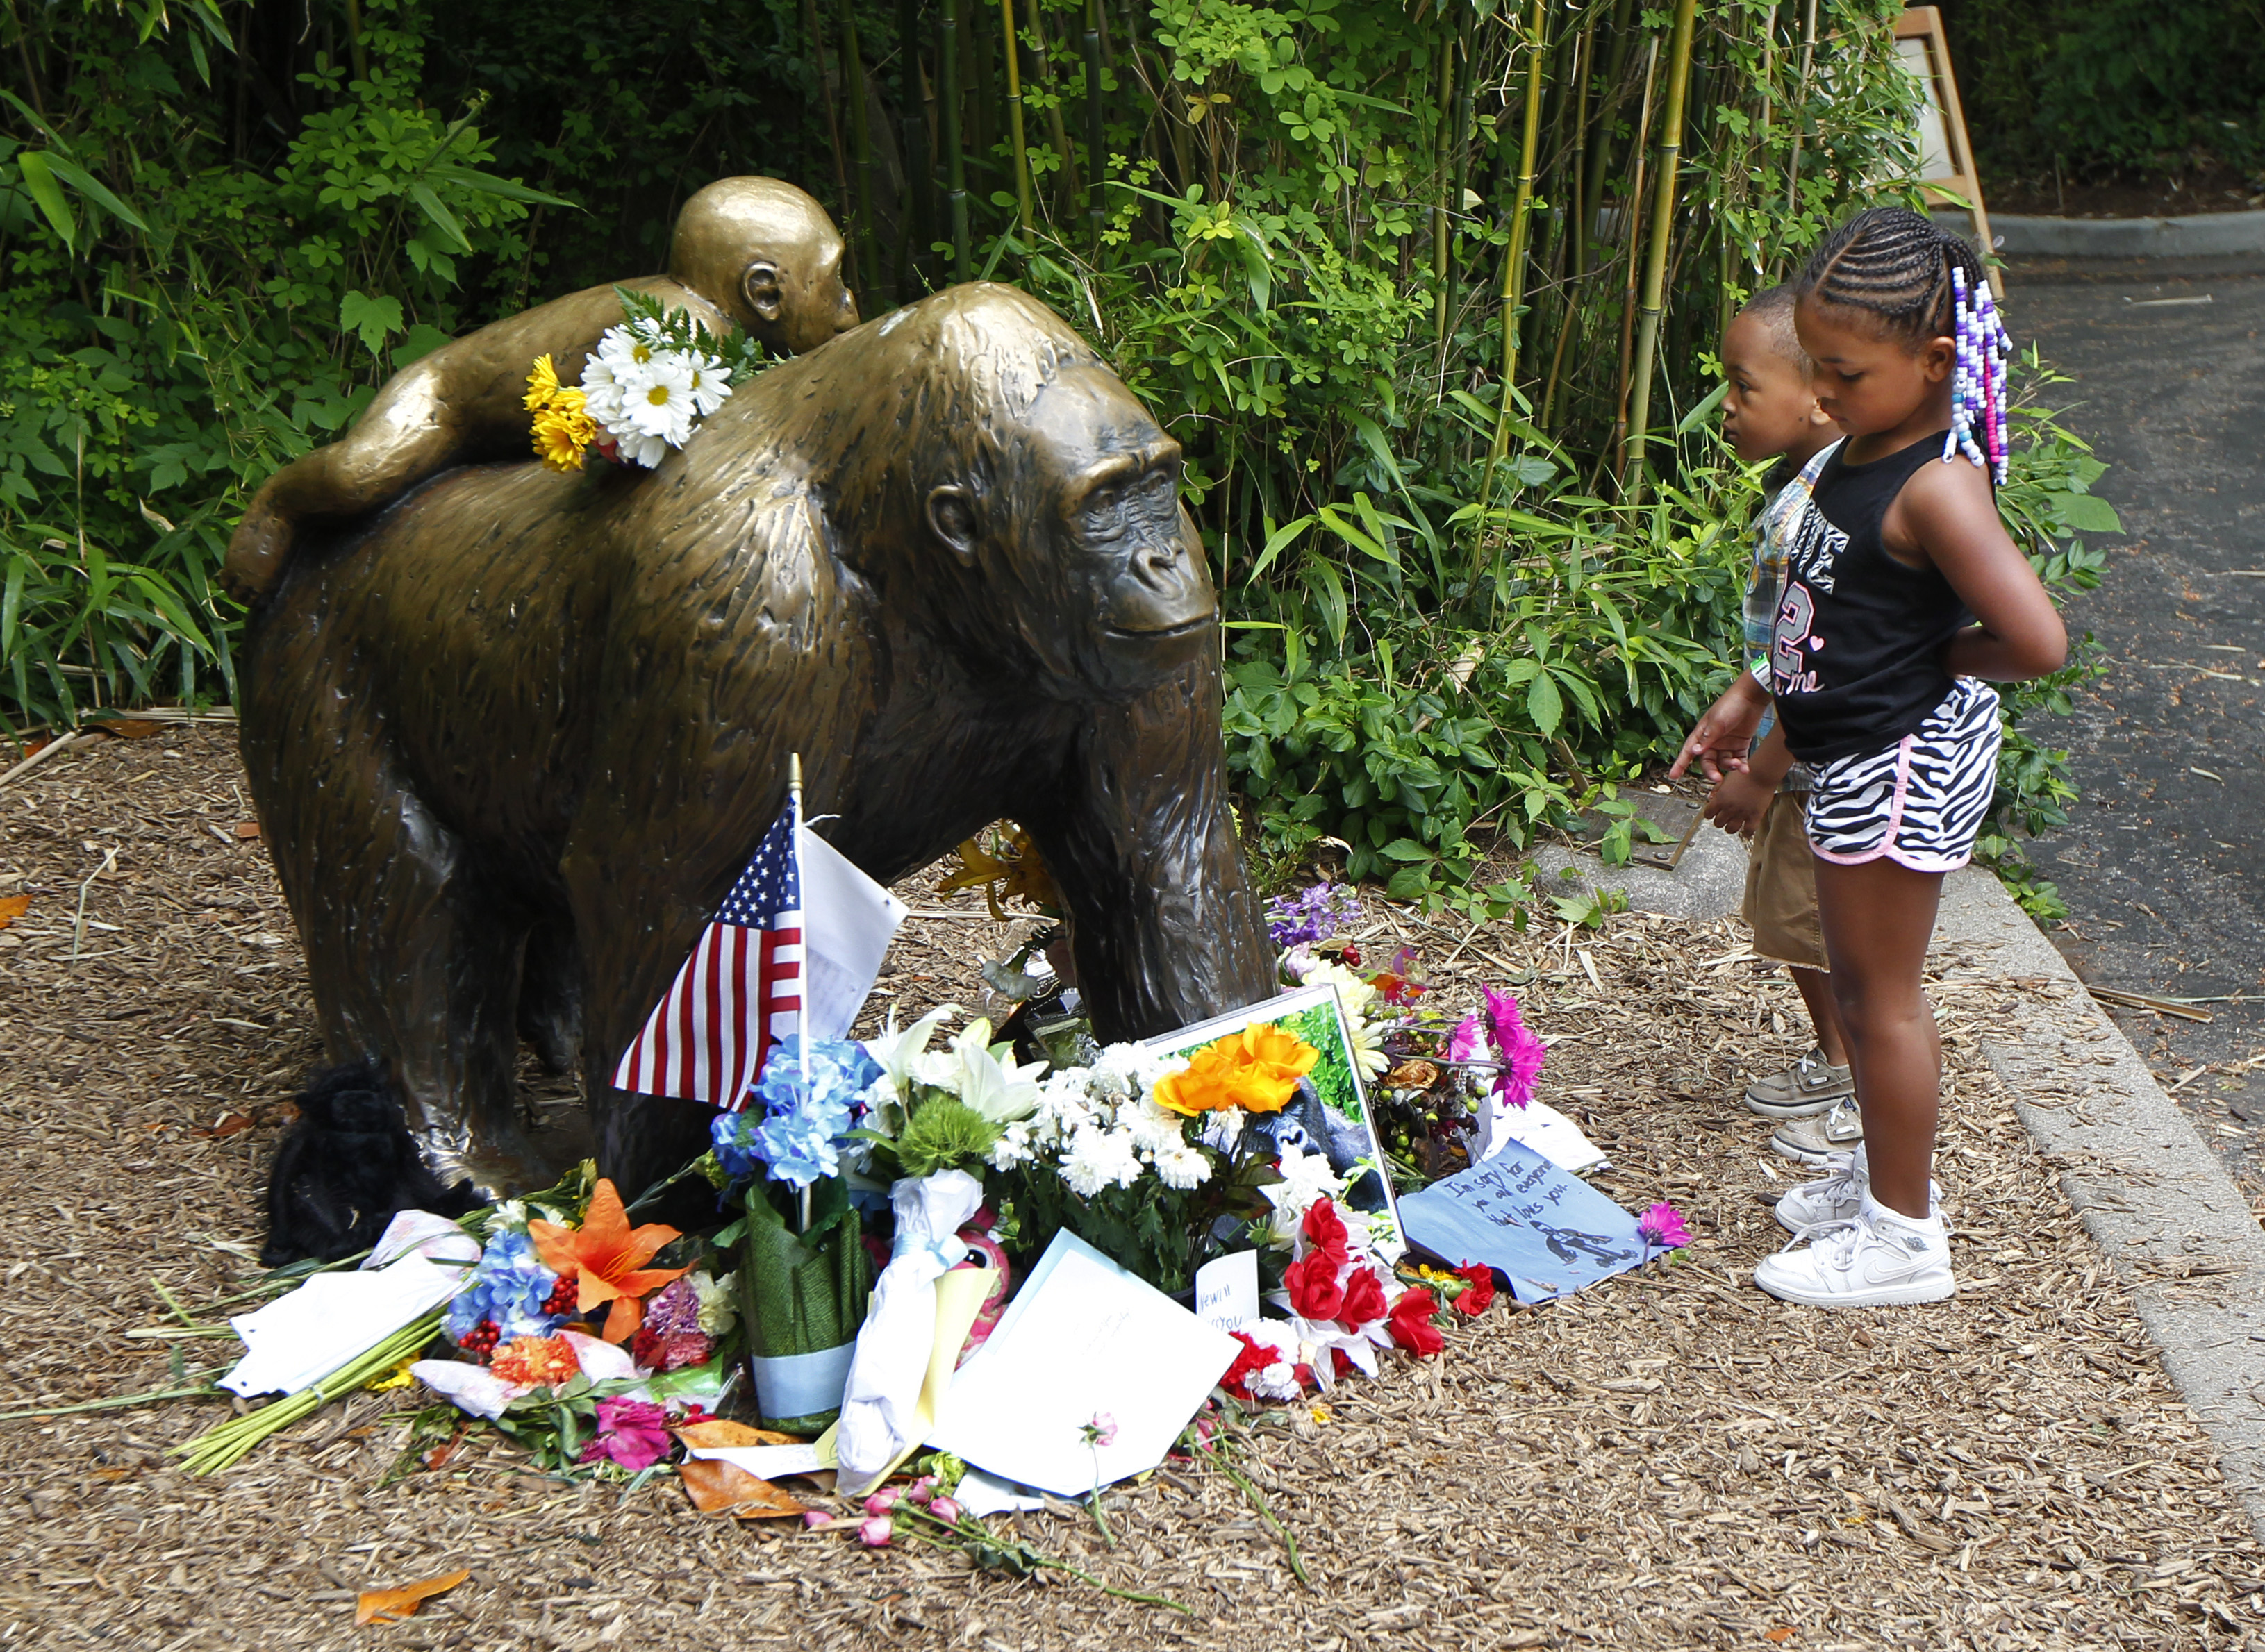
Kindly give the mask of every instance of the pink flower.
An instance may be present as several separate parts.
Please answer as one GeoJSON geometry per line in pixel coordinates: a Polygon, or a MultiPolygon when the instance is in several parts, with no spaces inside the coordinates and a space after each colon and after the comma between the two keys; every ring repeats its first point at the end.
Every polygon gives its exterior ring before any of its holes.
{"type": "Polygon", "coordinates": [[[896,1488],[887,1488],[870,1495],[864,1501],[863,1506],[868,1516],[878,1517],[889,1516],[904,1494],[896,1488]]]}
{"type": "Polygon", "coordinates": [[[1112,1445],[1118,1434],[1118,1424],[1112,1413],[1100,1412],[1096,1414],[1084,1427],[1085,1437],[1096,1446],[1107,1446],[1112,1445]]]}
{"type": "Polygon", "coordinates": [[[917,1479],[905,1493],[905,1496],[915,1505],[925,1506],[931,1502],[936,1494],[937,1481],[934,1475],[923,1475],[917,1479]]]}
{"type": "Polygon", "coordinates": [[[835,1523],[835,1517],[830,1513],[817,1510],[807,1510],[802,1519],[806,1529],[817,1529],[829,1526],[835,1523]]]}
{"type": "Polygon", "coordinates": [[[1639,1231],[1650,1243],[1667,1248],[1679,1248],[1691,1242],[1691,1235],[1679,1212],[1671,1204],[1661,1202],[1653,1204],[1644,1212],[1638,1223],[1639,1231]]]}
{"type": "Polygon", "coordinates": [[[616,1398],[599,1400],[596,1405],[598,1432],[584,1449],[579,1460],[584,1464],[607,1459],[634,1473],[658,1463],[671,1450],[666,1408],[650,1401],[616,1398]]]}
{"type": "Polygon", "coordinates": [[[1480,1018],[1475,1014],[1467,1016],[1455,1027],[1450,1036],[1446,1052],[1446,1057],[1450,1061],[1465,1062],[1481,1059],[1483,1047],[1480,1018]]]}
{"type": "Polygon", "coordinates": [[[870,1548],[890,1546],[893,1530],[892,1519],[889,1516],[882,1515],[867,1518],[859,1525],[858,1539],[862,1546],[870,1548]]]}
{"type": "Polygon", "coordinates": [[[940,1496],[934,1498],[929,1505],[929,1511],[936,1518],[956,1525],[961,1517],[963,1510],[956,1500],[947,1496],[940,1496]]]}
{"type": "Polygon", "coordinates": [[[1496,1080],[1495,1095],[1521,1108],[1533,1099],[1534,1085],[1546,1059],[1546,1045],[1524,1027],[1517,1000],[1507,993],[1498,993],[1491,988],[1483,988],[1489,1033],[1497,1057],[1504,1064],[1496,1080]]]}

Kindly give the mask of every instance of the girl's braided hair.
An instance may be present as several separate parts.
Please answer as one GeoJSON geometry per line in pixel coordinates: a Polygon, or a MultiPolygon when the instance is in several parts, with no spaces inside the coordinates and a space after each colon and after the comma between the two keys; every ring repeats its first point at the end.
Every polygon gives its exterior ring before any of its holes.
{"type": "Polygon", "coordinates": [[[1868,208],[1840,227],[1814,252],[1795,283],[1797,297],[1832,306],[1862,310],[1876,317],[1882,333],[1916,347],[1928,338],[1948,334],[1955,342],[1952,424],[1942,455],[1946,461],[1961,450],[2002,484],[2006,477],[2006,360],[2011,352],[1981,257],[1969,243],[1916,212],[1900,207],[1868,208]]]}

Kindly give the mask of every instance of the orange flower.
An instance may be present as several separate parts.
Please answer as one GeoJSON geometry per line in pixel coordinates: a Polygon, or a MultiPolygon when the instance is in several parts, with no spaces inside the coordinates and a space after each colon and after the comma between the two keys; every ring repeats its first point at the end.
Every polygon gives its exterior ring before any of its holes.
{"type": "Polygon", "coordinates": [[[529,1221],[528,1232],[542,1262],[560,1276],[577,1279],[577,1311],[586,1314],[601,1304],[612,1303],[601,1335],[608,1342],[622,1342],[635,1332],[642,1321],[641,1298],[688,1272],[690,1269],[648,1270],[643,1266],[660,1248],[681,1235],[678,1229],[657,1223],[630,1228],[623,1203],[611,1182],[602,1178],[597,1182],[579,1230],[541,1220],[529,1221]]]}
{"type": "Polygon", "coordinates": [[[1220,1039],[1198,1052],[1187,1069],[1158,1081],[1154,1096],[1160,1105],[1184,1115],[1234,1108],[1254,1112],[1278,1112],[1296,1091],[1298,1081],[1318,1062],[1319,1051],[1271,1023],[1258,1023],[1220,1039]]]}
{"type": "Polygon", "coordinates": [[[572,1343],[564,1336],[549,1337],[519,1336],[503,1344],[493,1355],[490,1367],[496,1376],[506,1382],[558,1389],[572,1379],[581,1369],[572,1343]]]}

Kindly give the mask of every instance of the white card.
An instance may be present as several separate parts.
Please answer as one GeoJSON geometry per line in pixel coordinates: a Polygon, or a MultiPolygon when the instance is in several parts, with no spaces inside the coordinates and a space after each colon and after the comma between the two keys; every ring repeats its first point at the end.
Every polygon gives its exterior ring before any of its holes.
{"type": "Polygon", "coordinates": [[[1256,1251],[1246,1250],[1228,1254],[1205,1264],[1197,1270],[1194,1280],[1197,1316],[1205,1324],[1227,1333],[1261,1315],[1256,1251]]]}

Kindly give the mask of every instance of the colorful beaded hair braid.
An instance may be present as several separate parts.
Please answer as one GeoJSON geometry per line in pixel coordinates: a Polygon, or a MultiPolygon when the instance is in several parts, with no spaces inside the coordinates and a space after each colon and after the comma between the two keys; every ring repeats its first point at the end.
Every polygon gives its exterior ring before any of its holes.
{"type": "Polygon", "coordinates": [[[1952,425],[1941,455],[1946,462],[1961,451],[2002,485],[2006,477],[2006,367],[2012,348],[1980,258],[1964,240],[1941,229],[1922,215],[1898,207],[1878,207],[1861,213],[1840,228],[1812,257],[1795,284],[1798,295],[1866,311],[1878,317],[1884,333],[1913,343],[1948,333],[1955,341],[1952,425]]]}

